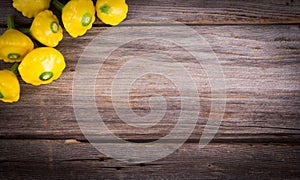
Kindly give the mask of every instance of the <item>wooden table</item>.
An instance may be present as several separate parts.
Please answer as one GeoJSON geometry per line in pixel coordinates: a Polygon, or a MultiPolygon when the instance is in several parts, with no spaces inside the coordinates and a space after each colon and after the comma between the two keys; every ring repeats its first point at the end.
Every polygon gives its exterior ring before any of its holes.
{"type": "MultiPolygon", "coordinates": [[[[78,61],[86,46],[101,32],[114,28],[102,24],[98,19],[93,27],[85,36],[73,39],[64,31],[64,39],[57,48],[64,54],[67,66],[60,79],[51,84],[37,87],[21,82],[21,98],[18,103],[8,104],[0,103],[0,178],[11,179],[46,178],[61,179],[99,179],[106,178],[127,179],[131,178],[142,179],[150,178],[157,179],[191,179],[205,178],[216,179],[251,179],[255,178],[296,179],[300,177],[300,27],[300,0],[250,1],[232,0],[167,0],[163,1],[153,0],[144,1],[138,0],[127,0],[129,7],[128,20],[138,19],[167,20],[174,20],[185,24],[199,33],[210,45],[217,57],[223,70],[226,87],[226,107],[222,122],[214,139],[205,148],[199,149],[199,140],[210,112],[211,99],[209,86],[204,72],[199,69],[191,69],[199,94],[201,109],[195,130],[184,145],[168,156],[152,162],[132,164],[116,160],[100,152],[91,145],[81,132],[75,116],[72,98],[73,79],[78,61]]],[[[168,106],[171,112],[164,117],[164,121],[153,128],[139,129],[125,125],[119,119],[111,104],[111,99],[108,93],[112,77],[108,73],[115,73],[122,64],[122,54],[133,52],[132,54],[159,49],[175,55],[180,62],[187,63],[193,61],[185,56],[185,52],[177,48],[164,49],[164,43],[136,41],[123,46],[107,61],[103,74],[99,73],[97,84],[97,103],[99,112],[103,115],[107,126],[123,139],[137,143],[143,143],[153,141],[164,136],[174,128],[180,107],[177,101],[169,101],[168,106]]],[[[133,86],[130,102],[132,109],[139,115],[149,114],[148,97],[154,93],[167,97],[178,96],[175,86],[164,78],[155,76],[146,76],[139,79],[133,86]]],[[[5,23],[8,15],[15,14],[17,28],[29,27],[31,22],[11,7],[11,0],[0,1],[0,33],[4,32],[6,27],[5,23]]],[[[10,66],[1,62],[1,70],[10,66]]],[[[151,26],[137,23],[131,26],[151,26]]]]}

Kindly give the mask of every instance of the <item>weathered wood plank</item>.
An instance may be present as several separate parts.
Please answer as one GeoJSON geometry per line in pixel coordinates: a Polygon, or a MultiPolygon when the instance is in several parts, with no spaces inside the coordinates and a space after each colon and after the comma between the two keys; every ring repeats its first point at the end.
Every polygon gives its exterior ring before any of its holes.
{"type": "MultiPolygon", "coordinates": [[[[128,19],[150,19],[154,20],[169,19],[191,24],[225,24],[248,23],[299,23],[300,15],[299,11],[300,3],[298,0],[274,0],[270,1],[266,0],[260,1],[250,1],[236,0],[232,1],[228,0],[200,0],[196,1],[192,0],[187,0],[183,1],[177,0],[167,0],[163,1],[155,0],[142,1],[138,0],[127,0],[129,7],[128,19]]],[[[14,10],[9,0],[0,1],[0,10],[3,14],[0,18],[0,24],[5,24],[7,15],[16,15],[16,22],[23,25],[30,24],[31,20],[23,17],[20,13],[14,10]]],[[[98,19],[95,24],[102,24],[98,19]]],[[[66,0],[61,2],[67,2],[66,0]]]]}
{"type": "Polygon", "coordinates": [[[172,154],[155,162],[143,164],[128,164],[108,158],[93,148],[90,144],[78,142],[71,140],[50,141],[38,140],[33,141],[27,140],[1,140],[0,147],[0,159],[1,179],[6,179],[50,178],[66,178],[70,179],[87,178],[98,179],[103,177],[108,178],[128,179],[129,178],[141,179],[150,178],[162,178],[166,179],[174,178],[195,179],[204,178],[217,179],[221,178],[232,179],[259,178],[260,179],[280,178],[291,179],[298,178],[300,175],[299,167],[300,147],[281,144],[210,144],[199,150],[197,144],[191,143],[187,143],[172,154]]]}
{"type": "MultiPolygon", "coordinates": [[[[219,59],[223,69],[225,78],[227,95],[227,105],[223,121],[215,141],[246,141],[265,142],[269,140],[276,142],[299,142],[300,113],[299,109],[300,91],[300,67],[299,63],[300,55],[300,47],[299,26],[295,25],[286,26],[280,25],[272,26],[193,26],[210,44],[219,59]]],[[[77,124],[72,105],[72,85],[77,61],[86,46],[97,34],[108,28],[95,28],[84,36],[75,40],[66,35],[58,48],[65,56],[68,64],[65,71],[59,80],[49,85],[36,87],[22,83],[22,92],[20,102],[13,104],[0,104],[1,109],[0,134],[2,138],[52,138],[56,139],[65,138],[73,138],[84,139],[77,124]]],[[[184,59],[197,85],[199,91],[201,107],[200,118],[191,140],[198,140],[206,121],[210,108],[210,93],[205,74],[201,68],[194,66],[193,59],[185,54],[184,50],[163,43],[138,41],[121,47],[105,66],[106,70],[98,76],[97,90],[99,111],[109,122],[111,128],[115,130],[117,134],[124,138],[136,140],[157,138],[166,133],[174,126],[180,107],[176,102],[171,103],[171,107],[174,113],[169,115],[158,127],[141,132],[136,129],[126,129],[117,117],[111,104],[110,91],[110,85],[112,76],[120,66],[122,54],[130,52],[137,54],[141,52],[153,51],[157,48],[162,52],[168,51],[169,55],[179,60],[184,59]],[[163,49],[163,45],[168,48],[163,49]]],[[[164,82],[164,79],[157,79],[157,77],[151,77],[146,82],[142,80],[133,87],[138,88],[144,87],[144,91],[137,91],[133,92],[131,100],[137,113],[148,113],[149,109],[146,102],[153,90],[146,88],[153,82],[164,82]]],[[[172,85],[167,83],[166,85],[157,85],[156,90],[167,93],[172,96],[177,96],[176,92],[171,89],[172,85]]],[[[1,63],[1,69],[9,65],[1,63]]]]}
{"type": "MultiPolygon", "coordinates": [[[[200,117],[193,133],[185,144],[175,152],[167,157],[152,163],[133,165],[121,163],[100,153],[87,142],[80,130],[75,117],[72,102],[72,84],[78,59],[86,46],[100,32],[107,29],[98,19],[95,27],[84,36],[73,40],[68,34],[57,48],[66,56],[67,68],[59,80],[47,86],[35,87],[21,82],[22,90],[20,102],[12,104],[0,103],[0,179],[7,179],[78,179],[97,179],[101,178],[128,179],[200,179],[261,179],[298,179],[300,175],[299,167],[300,159],[300,109],[300,20],[300,0],[245,1],[239,0],[230,1],[226,0],[199,1],[189,0],[184,1],[172,0],[161,1],[155,0],[144,1],[127,0],[129,7],[128,20],[141,18],[158,20],[169,19],[189,24],[210,43],[222,66],[224,72],[227,95],[227,106],[221,126],[213,141],[203,149],[198,150],[198,143],[209,113],[212,100],[205,73],[184,50],[159,40],[132,42],[118,49],[110,58],[97,78],[97,104],[100,112],[110,129],[121,138],[141,143],[155,140],[167,134],[173,129],[181,107],[175,97],[179,96],[172,83],[161,77],[151,76],[139,79],[133,86],[130,105],[137,114],[142,115],[149,113],[148,100],[152,93],[159,93],[171,101],[168,106],[171,111],[155,128],[141,129],[129,127],[121,122],[112,106],[110,97],[111,79],[123,61],[122,57],[129,52],[135,56],[144,52],[162,52],[184,64],[191,74],[198,88],[201,106],[200,117]],[[289,25],[273,25],[275,24],[291,24],[289,25]]],[[[11,14],[15,15],[17,27],[28,27],[32,20],[23,17],[11,7],[11,0],[0,1],[0,34],[5,30],[6,17],[11,14]]],[[[10,66],[0,61],[0,70],[10,66]]],[[[143,26],[138,21],[136,25],[143,26]]],[[[188,105],[187,109],[194,109],[188,105]]]]}

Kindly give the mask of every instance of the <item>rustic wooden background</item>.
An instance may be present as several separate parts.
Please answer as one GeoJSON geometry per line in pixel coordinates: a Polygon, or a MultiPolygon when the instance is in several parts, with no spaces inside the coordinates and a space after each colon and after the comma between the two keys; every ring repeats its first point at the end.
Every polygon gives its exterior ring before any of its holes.
{"type": "MultiPolygon", "coordinates": [[[[162,159],[150,163],[128,164],[115,160],[100,153],[85,139],[78,126],[72,105],[72,81],[78,59],[86,46],[101,31],[111,28],[97,20],[93,28],[84,36],[74,40],[66,32],[63,40],[57,48],[65,55],[67,67],[60,79],[49,85],[36,87],[21,82],[21,98],[18,103],[10,104],[0,103],[0,179],[55,178],[87,179],[114,178],[122,179],[133,178],[174,178],[249,179],[256,178],[300,179],[300,27],[300,0],[262,0],[258,1],[228,0],[167,0],[163,1],[155,0],[127,0],[129,7],[128,19],[143,18],[156,20],[169,19],[182,22],[194,29],[208,41],[219,59],[224,72],[227,95],[227,105],[221,127],[212,142],[203,149],[198,150],[198,142],[210,109],[209,87],[205,86],[205,73],[199,69],[194,72],[198,84],[201,109],[199,121],[192,135],[184,145],[172,154],[162,159]]],[[[98,85],[100,94],[97,100],[100,112],[109,120],[105,123],[122,138],[139,143],[157,139],[170,131],[174,126],[175,114],[170,113],[164,122],[154,128],[143,131],[132,129],[120,122],[109,102],[110,98],[100,93],[106,89],[100,85],[110,83],[108,78],[99,77],[98,85]]],[[[171,83],[165,82],[162,78],[148,76],[136,83],[134,88],[144,88],[144,91],[139,90],[140,96],[133,96],[131,100],[133,109],[136,113],[142,115],[149,112],[145,99],[154,91],[166,96],[178,94],[171,83]]],[[[29,27],[32,20],[22,17],[11,5],[11,0],[0,1],[0,33],[5,32],[7,15],[15,15],[17,28],[29,27]]],[[[121,48],[107,65],[118,69],[118,54],[121,58],[122,51],[130,51],[136,53],[162,47],[157,47],[157,43],[134,42],[121,48]]],[[[180,56],[180,49],[175,48],[167,52],[176,53],[184,60],[189,61],[188,57],[180,56]]],[[[1,69],[9,67],[6,63],[0,62],[1,69]]],[[[178,108],[176,102],[171,102],[170,107],[178,108]]]]}

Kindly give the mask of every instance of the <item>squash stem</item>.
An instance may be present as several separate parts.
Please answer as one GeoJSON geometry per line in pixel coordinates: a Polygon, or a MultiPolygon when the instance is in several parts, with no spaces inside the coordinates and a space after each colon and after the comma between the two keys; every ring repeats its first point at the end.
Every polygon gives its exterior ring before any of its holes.
{"type": "Polygon", "coordinates": [[[14,63],[12,67],[10,68],[10,72],[11,71],[15,74],[17,75],[18,73],[18,69],[19,63],[17,62],[18,63],[14,63]]]}
{"type": "Polygon", "coordinates": [[[7,21],[7,25],[9,29],[14,29],[15,27],[14,20],[13,16],[8,16],[7,21]]]}
{"type": "Polygon", "coordinates": [[[34,48],[38,48],[39,46],[36,41],[32,41],[34,45],[34,48]]]}
{"type": "Polygon", "coordinates": [[[22,28],[18,30],[22,31],[21,32],[27,35],[31,35],[30,30],[29,28],[22,28]]]}
{"type": "Polygon", "coordinates": [[[60,2],[61,1],[56,0],[52,0],[52,3],[56,9],[58,9],[61,13],[62,11],[62,10],[64,6],[65,5],[60,2]]]}

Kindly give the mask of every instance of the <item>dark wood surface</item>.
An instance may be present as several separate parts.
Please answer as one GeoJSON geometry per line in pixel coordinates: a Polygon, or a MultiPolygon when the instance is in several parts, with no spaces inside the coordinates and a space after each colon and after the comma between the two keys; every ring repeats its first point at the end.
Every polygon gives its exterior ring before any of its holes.
{"type": "MultiPolygon", "coordinates": [[[[21,98],[18,103],[10,104],[0,103],[0,179],[54,178],[91,179],[109,178],[126,179],[131,178],[180,179],[184,178],[237,179],[253,178],[298,179],[300,175],[300,15],[300,1],[294,0],[282,1],[278,0],[268,1],[234,1],[224,0],[220,1],[188,0],[184,1],[170,0],[163,1],[153,0],[148,1],[128,0],[129,10],[128,19],[150,19],[154,20],[171,19],[187,24],[207,40],[221,63],[224,73],[227,97],[225,114],[218,132],[212,142],[203,149],[198,149],[198,143],[209,113],[211,100],[209,86],[203,85],[206,81],[205,74],[201,68],[190,68],[198,88],[201,106],[200,117],[193,133],[185,144],[172,154],[160,160],[142,164],[127,164],[106,156],[95,149],[84,137],[75,118],[72,100],[72,85],[77,62],[84,49],[94,37],[103,31],[112,28],[104,25],[98,20],[90,31],[85,36],[75,39],[65,33],[63,40],[57,48],[65,55],[67,66],[61,78],[50,85],[35,87],[21,82],[21,98]]],[[[109,103],[106,84],[111,83],[108,74],[99,75],[97,90],[101,98],[97,99],[99,111],[110,121],[106,123],[116,134],[124,139],[141,143],[156,139],[168,133],[174,126],[175,113],[168,115],[156,128],[143,130],[132,129],[120,122],[113,108],[109,103]]],[[[154,82],[163,82],[155,76],[144,79],[144,83],[136,83],[134,88],[144,88],[144,91],[133,92],[132,103],[133,109],[138,113],[147,113],[149,109],[145,102],[153,90],[148,85],[154,82]]],[[[29,27],[31,20],[23,17],[11,7],[11,1],[0,1],[0,33],[4,32],[7,15],[12,14],[16,16],[17,28],[29,27]]],[[[142,50],[164,49],[162,43],[160,47],[154,42],[133,42],[119,49],[119,56],[128,51],[136,53],[142,50]]],[[[180,49],[170,48],[166,52],[187,62],[191,61],[180,49]]],[[[166,87],[157,83],[154,89],[161,93],[169,90],[172,85],[166,87]]],[[[111,61],[112,69],[120,67],[117,54],[111,61]]],[[[174,112],[180,108],[177,103],[173,103],[174,112]]],[[[9,65],[0,62],[1,70],[9,65]]],[[[148,26],[137,22],[134,26],[148,26]]],[[[170,95],[176,95],[176,91],[170,91],[170,95]]]]}

